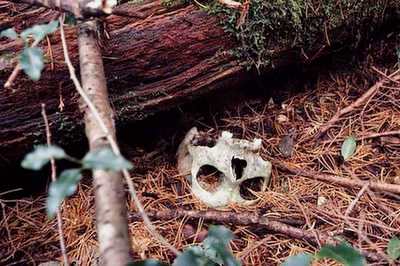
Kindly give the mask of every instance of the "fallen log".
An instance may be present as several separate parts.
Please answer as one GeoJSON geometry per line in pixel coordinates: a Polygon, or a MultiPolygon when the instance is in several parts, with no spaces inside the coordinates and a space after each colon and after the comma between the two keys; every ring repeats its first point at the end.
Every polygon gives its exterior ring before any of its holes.
{"type": "MultiPolygon", "coordinates": [[[[251,75],[245,68],[244,60],[228,52],[242,44],[223,30],[219,23],[219,18],[201,10],[195,5],[179,4],[172,7],[166,7],[163,1],[145,1],[139,4],[125,4],[120,8],[126,16],[111,15],[104,19],[104,30],[98,33],[103,36],[101,45],[103,50],[105,70],[112,104],[116,114],[117,126],[143,119],[154,113],[179,105],[201,95],[226,87],[230,87],[251,75]]],[[[48,63],[39,82],[32,82],[22,72],[11,89],[2,89],[0,95],[0,166],[11,164],[17,161],[36,144],[45,142],[44,126],[41,116],[41,103],[46,104],[51,129],[55,136],[54,142],[62,146],[84,139],[82,115],[78,108],[79,102],[63,60],[59,33],[55,33],[41,45],[46,53],[48,63]]],[[[269,53],[268,65],[263,68],[264,72],[292,64],[307,63],[330,52],[336,47],[365,38],[389,20],[399,21],[398,5],[397,1],[382,1],[388,2],[378,19],[369,17],[373,13],[367,12],[363,18],[349,16],[344,23],[323,27],[313,41],[303,47],[293,46],[289,39],[284,42],[276,41],[279,46],[269,53]],[[358,32],[363,32],[363,36],[357,36],[358,32]]],[[[0,6],[0,30],[13,26],[19,31],[31,25],[47,22],[57,17],[59,12],[40,8],[32,8],[24,4],[10,4],[13,8],[9,6],[0,6]]],[[[12,41],[0,39],[0,54],[4,58],[0,62],[0,87],[2,88],[15,64],[15,60],[4,60],[5,57],[13,57],[23,46],[21,41],[12,41]]],[[[74,29],[70,27],[66,32],[73,64],[78,67],[77,41],[74,29]]],[[[370,5],[378,5],[376,1],[372,1],[370,5]]]]}

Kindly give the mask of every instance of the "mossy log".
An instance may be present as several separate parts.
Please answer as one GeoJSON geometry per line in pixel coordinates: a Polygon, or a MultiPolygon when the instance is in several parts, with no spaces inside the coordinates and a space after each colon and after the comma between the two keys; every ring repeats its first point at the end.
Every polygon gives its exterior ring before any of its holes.
{"type": "MultiPolygon", "coordinates": [[[[221,26],[220,19],[232,19],[232,14],[226,11],[222,17],[211,15],[194,5],[174,3],[168,7],[160,1],[145,1],[139,4],[126,3],[121,8],[127,16],[110,16],[103,19],[104,31],[99,32],[106,74],[112,105],[116,112],[118,125],[142,119],[156,112],[179,105],[201,95],[238,83],[250,74],[246,71],[251,53],[251,42],[256,41],[252,36],[247,37],[226,33],[233,30],[232,23],[221,26]],[[240,57],[236,51],[245,51],[246,57],[240,57]]],[[[46,54],[47,64],[40,80],[36,82],[31,81],[21,72],[11,89],[2,88],[13,68],[13,60],[6,60],[16,56],[23,46],[21,41],[0,40],[0,149],[0,166],[15,162],[34,145],[45,142],[44,126],[41,115],[41,103],[45,104],[54,138],[54,142],[65,145],[84,138],[82,115],[79,110],[79,98],[70,80],[63,58],[59,33],[55,33],[41,44],[46,54]]],[[[270,49],[274,42],[271,34],[267,34],[268,38],[268,59],[257,57],[268,63],[262,66],[262,72],[292,64],[307,63],[346,43],[353,43],[368,36],[388,19],[398,19],[398,1],[383,1],[387,3],[379,19],[369,17],[372,12],[365,12],[365,17],[352,18],[350,13],[343,23],[336,23],[331,27],[327,26],[323,17],[318,19],[321,21],[319,34],[314,32],[313,41],[305,46],[294,45],[291,39],[293,35],[279,34],[280,40],[275,43],[276,49],[270,49]],[[363,22],[358,24],[351,23],[356,19],[363,22]],[[286,35],[288,40],[281,41],[286,35]],[[356,34],[362,32],[362,37],[356,34]]],[[[6,6],[0,7],[0,30],[13,26],[19,31],[31,25],[47,22],[58,17],[58,12],[39,8],[33,8],[23,4],[13,4],[13,8],[6,6]]],[[[78,68],[77,40],[74,27],[68,27],[66,31],[72,63],[78,68]]],[[[295,22],[301,19],[290,13],[295,22]]],[[[254,16],[250,8],[249,21],[254,16]]],[[[307,25],[307,19],[302,20],[307,25]]]]}

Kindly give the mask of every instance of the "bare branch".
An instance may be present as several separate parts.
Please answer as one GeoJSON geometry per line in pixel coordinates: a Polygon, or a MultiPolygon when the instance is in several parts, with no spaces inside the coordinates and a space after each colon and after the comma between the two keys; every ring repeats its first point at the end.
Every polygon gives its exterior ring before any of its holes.
{"type": "Polygon", "coordinates": [[[365,184],[369,184],[368,188],[376,191],[383,192],[388,192],[398,194],[400,194],[400,185],[383,183],[379,182],[364,181],[360,180],[356,180],[328,174],[323,174],[310,170],[300,169],[296,167],[292,167],[280,161],[272,160],[273,164],[280,168],[288,171],[294,174],[323,182],[337,184],[345,187],[354,188],[362,188],[365,184]]]}
{"type": "MultiPolygon", "coordinates": [[[[60,208],[59,210],[58,208],[56,217],[57,219],[57,225],[59,236],[59,240],[62,254],[65,266],[69,266],[69,262],[67,254],[64,236],[62,226],[62,218],[60,208]]],[[[45,125],[47,144],[49,147],[51,144],[51,133],[49,124],[45,108],[45,104],[42,104],[42,114],[45,125]]],[[[51,178],[52,182],[56,182],[56,167],[54,158],[51,158],[50,162],[51,164],[51,178]]]]}
{"type": "Polygon", "coordinates": [[[398,74],[400,70],[398,70],[388,76],[382,79],[377,82],[360,97],[355,101],[348,106],[342,109],[338,110],[336,114],[322,127],[320,128],[319,132],[319,136],[321,136],[327,132],[335,123],[339,121],[342,116],[348,113],[353,111],[354,109],[358,107],[372,97],[377,91],[380,88],[386,83],[388,79],[391,80],[396,81],[400,80],[400,75],[398,74]]]}
{"type": "MultiPolygon", "coordinates": [[[[210,210],[204,211],[176,209],[171,209],[157,212],[149,212],[148,215],[153,218],[160,220],[168,220],[180,218],[197,219],[202,219],[222,223],[229,223],[237,226],[244,225],[252,225],[263,226],[268,230],[277,233],[283,234],[292,238],[310,242],[317,246],[318,240],[313,232],[294,227],[282,222],[272,220],[267,217],[259,215],[253,212],[242,212],[238,213],[230,211],[224,211],[210,210]]],[[[332,237],[322,232],[316,232],[322,244],[336,244],[339,242],[332,237]]],[[[386,258],[378,254],[365,251],[361,251],[362,254],[372,261],[379,261],[386,258]]],[[[129,217],[133,220],[137,220],[139,215],[137,214],[133,214],[129,217]]]]}
{"type": "MultiPolygon", "coordinates": [[[[80,84],[76,76],[74,68],[70,60],[67,47],[63,26],[63,19],[60,19],[61,38],[63,47],[65,60],[69,70],[71,79],[72,79],[77,90],[80,95],[90,111],[95,121],[102,131],[104,136],[110,144],[111,148],[116,155],[121,155],[119,148],[115,140],[110,133],[108,128],[104,122],[98,110],[90,99],[85,91],[80,84]]],[[[124,169],[123,175],[128,186],[130,194],[133,199],[136,206],[141,214],[145,224],[152,236],[156,239],[162,244],[167,247],[173,252],[177,255],[181,253],[174,247],[163,237],[157,232],[154,226],[151,222],[149,218],[146,214],[143,206],[140,201],[138,197],[131,177],[128,171],[124,169]]]]}

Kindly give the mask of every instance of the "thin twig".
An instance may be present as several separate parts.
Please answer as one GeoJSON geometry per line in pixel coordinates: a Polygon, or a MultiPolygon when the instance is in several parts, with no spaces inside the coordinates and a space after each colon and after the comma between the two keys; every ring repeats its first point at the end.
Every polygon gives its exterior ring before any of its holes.
{"type": "Polygon", "coordinates": [[[350,214],[357,203],[361,197],[365,192],[368,188],[369,187],[369,183],[365,183],[365,184],[360,190],[355,198],[348,207],[345,212],[345,217],[346,217],[350,214]]]}
{"type": "MultiPolygon", "coordinates": [[[[107,139],[114,153],[119,156],[121,153],[118,145],[111,135],[107,127],[101,117],[98,111],[90,99],[85,92],[80,83],[75,73],[75,70],[70,60],[65,36],[63,27],[64,19],[62,16],[59,20],[60,20],[60,26],[61,38],[65,61],[68,67],[69,71],[70,77],[74,84],[76,89],[92,113],[98,125],[107,137],[107,139]]],[[[147,228],[153,237],[162,244],[170,249],[175,255],[179,255],[181,251],[179,251],[167,241],[164,237],[159,234],[147,215],[137,195],[131,176],[127,170],[123,170],[122,172],[128,187],[131,196],[139,212],[140,213],[147,228]]]]}
{"type": "MultiPolygon", "coordinates": [[[[21,65],[19,61],[13,70],[11,74],[4,85],[4,88],[9,88],[14,82],[20,71],[22,70],[21,65]]],[[[36,40],[32,43],[31,47],[35,47],[39,44],[40,40],[36,40]]]]}
{"type": "Polygon", "coordinates": [[[321,174],[312,170],[300,169],[296,167],[292,167],[280,161],[276,160],[272,160],[273,164],[280,168],[288,171],[294,174],[316,180],[324,182],[337,184],[346,187],[350,188],[363,187],[367,183],[369,184],[369,188],[377,191],[384,192],[389,192],[397,194],[400,194],[400,185],[383,183],[379,182],[373,182],[358,180],[351,179],[329,174],[321,174]]]}
{"type": "Polygon", "coordinates": [[[376,250],[377,254],[379,254],[379,257],[385,259],[389,264],[391,260],[389,258],[381,248],[377,246],[374,242],[370,240],[368,236],[364,233],[356,228],[348,219],[349,218],[345,217],[346,224],[354,231],[357,232],[358,237],[365,241],[372,247],[376,250]]]}
{"type": "Polygon", "coordinates": [[[7,191],[1,192],[0,195],[1,196],[15,192],[24,190],[21,188],[15,188],[17,189],[12,189],[7,191]]]}
{"type": "MultiPolygon", "coordinates": [[[[59,239],[61,250],[63,256],[64,264],[67,266],[69,265],[69,262],[67,254],[64,236],[62,226],[62,218],[60,208],[59,210],[58,208],[56,217],[57,221],[57,226],[59,235],[59,239]]],[[[45,108],[45,104],[42,104],[42,115],[45,125],[47,144],[49,146],[51,146],[51,133],[47,116],[45,108]]],[[[56,166],[54,158],[51,158],[50,162],[51,164],[51,178],[52,182],[56,182],[56,166]]]]}
{"type": "Polygon", "coordinates": [[[359,137],[356,139],[368,139],[380,137],[386,136],[399,135],[400,135],[400,130],[393,130],[395,131],[390,131],[374,133],[366,134],[359,137]]]}
{"type": "MultiPolygon", "coordinates": [[[[12,239],[11,233],[9,227],[8,219],[6,215],[6,205],[0,198],[0,206],[2,210],[3,219],[4,219],[4,227],[6,231],[9,242],[12,249],[13,250],[9,257],[13,256],[15,254],[16,250],[16,248],[12,239]]],[[[2,225],[3,221],[2,219],[0,225],[1,223],[2,225]]]]}
{"type": "MultiPolygon", "coordinates": [[[[386,83],[387,79],[388,78],[385,78],[380,80],[376,83],[361,96],[355,101],[348,106],[342,109],[338,110],[336,114],[322,127],[320,128],[319,132],[319,136],[321,136],[327,132],[342,116],[352,111],[356,108],[358,107],[374,95],[379,88],[386,83]]],[[[396,71],[387,77],[391,79],[392,80],[397,81],[400,79],[400,75],[398,73],[400,70],[396,71]]]]}
{"type": "Polygon", "coordinates": [[[316,242],[319,248],[321,248],[322,245],[321,244],[320,238],[318,233],[314,228],[314,226],[312,226],[311,222],[308,215],[306,213],[303,206],[300,202],[298,198],[296,196],[295,198],[296,204],[297,204],[301,211],[309,228],[314,235],[316,242]]]}
{"type": "MultiPolygon", "coordinates": [[[[383,204],[379,197],[377,196],[375,192],[370,189],[370,182],[366,183],[366,187],[364,184],[363,189],[365,186],[365,190],[370,197],[373,201],[375,205],[379,208],[388,216],[390,216],[393,212],[393,210],[392,210],[383,204]]],[[[344,164],[344,168],[349,174],[350,172],[351,177],[357,180],[362,182],[362,180],[356,175],[347,167],[344,164]]],[[[397,218],[395,221],[396,221],[397,224],[397,218]]],[[[347,217],[347,215],[344,216],[347,217]]]]}
{"type": "Polygon", "coordinates": [[[399,83],[399,81],[392,78],[378,69],[374,66],[372,66],[372,69],[379,74],[384,78],[385,78],[389,81],[391,81],[395,83],[399,83]]]}

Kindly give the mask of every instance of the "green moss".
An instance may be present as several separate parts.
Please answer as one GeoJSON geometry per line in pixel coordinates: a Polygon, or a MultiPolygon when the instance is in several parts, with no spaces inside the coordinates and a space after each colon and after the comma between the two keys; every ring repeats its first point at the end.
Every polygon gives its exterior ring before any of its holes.
{"type": "Polygon", "coordinates": [[[273,55],[281,49],[294,48],[309,50],[318,43],[330,44],[329,33],[345,26],[346,30],[355,31],[350,34],[359,38],[363,35],[362,27],[368,20],[369,25],[376,25],[384,16],[385,8],[389,5],[398,5],[397,0],[341,0],[337,1],[331,0],[251,0],[246,22],[238,28],[237,23],[241,11],[227,8],[216,2],[209,7],[208,12],[221,18],[221,25],[225,31],[233,35],[239,43],[239,47],[231,52],[242,60],[247,67],[255,66],[259,70],[272,64],[273,55]]]}
{"type": "Polygon", "coordinates": [[[130,0],[127,2],[134,5],[138,5],[143,3],[145,1],[143,0],[130,0]]]}
{"type": "Polygon", "coordinates": [[[173,8],[177,7],[190,3],[190,0],[162,0],[161,2],[163,6],[165,6],[167,8],[173,8]]]}

